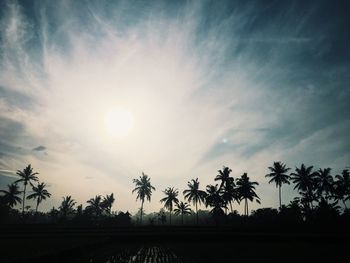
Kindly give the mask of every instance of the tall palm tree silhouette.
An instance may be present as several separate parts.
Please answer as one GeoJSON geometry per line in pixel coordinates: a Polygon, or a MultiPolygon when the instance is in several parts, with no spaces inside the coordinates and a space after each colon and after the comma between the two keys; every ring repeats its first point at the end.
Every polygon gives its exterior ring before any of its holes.
{"type": "Polygon", "coordinates": [[[174,210],[175,215],[180,215],[181,213],[182,225],[184,224],[184,215],[190,215],[192,212],[191,208],[190,208],[188,203],[185,202],[185,203],[181,201],[180,203],[176,204],[176,208],[174,210]]]}
{"type": "Polygon", "coordinates": [[[104,197],[103,198],[102,204],[101,204],[103,208],[107,213],[107,214],[111,214],[111,209],[113,204],[115,200],[114,195],[112,192],[109,196],[108,194],[104,197]]]}
{"type": "Polygon", "coordinates": [[[87,203],[89,204],[86,208],[86,210],[90,211],[93,215],[94,213],[95,217],[97,217],[101,215],[103,209],[102,204],[102,197],[100,195],[96,195],[95,197],[88,200],[87,203]]]}
{"type": "Polygon", "coordinates": [[[71,196],[65,196],[67,197],[63,197],[63,202],[62,200],[61,204],[59,208],[60,213],[61,212],[63,218],[65,219],[66,217],[74,212],[74,207],[76,203],[74,199],[73,200],[71,196]]]}
{"type": "Polygon", "coordinates": [[[340,175],[336,175],[336,178],[337,180],[334,185],[335,185],[335,198],[342,201],[345,207],[346,210],[347,208],[346,201],[350,199],[350,174],[348,169],[344,169],[340,175]]]}
{"type": "Polygon", "coordinates": [[[220,216],[225,214],[224,210],[222,209],[226,209],[226,203],[222,196],[220,189],[217,184],[215,185],[207,185],[206,190],[207,194],[206,199],[206,206],[211,206],[212,208],[213,209],[209,212],[215,216],[220,216]]]}
{"type": "Polygon", "coordinates": [[[178,195],[178,190],[173,188],[174,187],[168,187],[162,192],[167,196],[160,200],[160,202],[164,203],[164,207],[169,210],[169,220],[171,226],[171,218],[173,207],[174,204],[178,204],[179,201],[177,197],[178,195]]]}
{"type": "Polygon", "coordinates": [[[37,213],[39,204],[44,200],[46,200],[46,198],[50,198],[51,194],[44,188],[46,187],[45,183],[38,183],[38,185],[32,187],[33,193],[29,195],[28,195],[27,199],[35,199],[37,200],[35,212],[37,213]]]}
{"type": "Polygon", "coordinates": [[[33,169],[29,163],[29,165],[22,170],[23,171],[17,170],[16,174],[21,178],[17,180],[14,183],[23,182],[24,186],[22,202],[22,216],[24,216],[25,200],[26,189],[28,182],[33,188],[33,181],[38,181],[38,177],[37,176],[35,176],[39,174],[37,172],[33,172],[33,169]]]}
{"type": "Polygon", "coordinates": [[[259,183],[257,182],[251,182],[249,178],[245,172],[239,179],[238,177],[236,183],[240,198],[240,199],[245,201],[244,208],[244,212],[245,216],[248,216],[249,212],[248,205],[248,200],[252,202],[252,201],[256,200],[255,201],[260,204],[260,198],[255,192],[255,185],[259,185],[259,183]]]}
{"type": "Polygon", "coordinates": [[[322,197],[324,197],[326,202],[327,202],[331,195],[332,196],[333,196],[334,188],[334,182],[333,178],[331,174],[331,168],[327,168],[323,169],[319,169],[315,174],[315,181],[317,190],[317,194],[322,197]],[[325,196],[322,195],[325,194],[325,196]]]}
{"type": "Polygon", "coordinates": [[[272,167],[268,167],[271,173],[265,175],[265,177],[267,177],[272,178],[269,180],[269,184],[270,183],[274,182],[278,188],[279,190],[279,207],[281,210],[282,205],[281,198],[281,190],[282,184],[290,184],[289,180],[290,178],[291,177],[287,174],[286,173],[292,168],[287,168],[285,164],[281,162],[274,162],[272,167]]]}
{"type": "Polygon", "coordinates": [[[22,200],[21,199],[18,195],[20,195],[21,191],[19,191],[19,187],[17,184],[13,183],[8,185],[8,190],[0,190],[0,194],[1,193],[5,194],[1,196],[1,200],[5,203],[4,204],[12,208],[13,207],[17,205],[18,202],[20,204],[22,200]]]}
{"type": "Polygon", "coordinates": [[[300,194],[302,194],[309,208],[313,209],[313,205],[312,203],[314,199],[315,180],[316,173],[313,170],[313,166],[306,167],[303,163],[300,168],[295,167],[295,173],[291,173],[291,178],[294,184],[295,184],[294,189],[298,189],[300,194]]]}
{"type": "Polygon", "coordinates": [[[189,189],[184,190],[183,192],[184,198],[191,202],[195,205],[196,213],[196,221],[198,225],[198,204],[201,204],[201,202],[205,203],[206,193],[206,192],[202,190],[199,189],[199,183],[198,178],[190,180],[187,185],[189,189]]]}
{"type": "Polygon", "coordinates": [[[139,179],[133,179],[133,184],[134,182],[136,187],[132,190],[132,193],[137,192],[137,195],[136,200],[141,200],[141,213],[140,218],[140,220],[142,224],[143,207],[145,199],[145,198],[149,201],[151,200],[152,190],[157,190],[151,184],[150,179],[147,175],[142,172],[142,177],[141,175],[139,179]]]}
{"type": "Polygon", "coordinates": [[[229,177],[231,178],[225,183],[220,191],[221,191],[223,200],[224,200],[226,205],[225,211],[227,214],[227,204],[231,205],[230,206],[231,214],[233,211],[232,204],[235,200],[238,203],[240,203],[238,190],[237,189],[233,178],[229,177]]]}
{"type": "Polygon", "coordinates": [[[216,181],[220,180],[221,182],[220,187],[218,188],[222,189],[223,186],[229,184],[233,179],[233,178],[229,176],[232,171],[229,167],[225,167],[225,165],[222,170],[218,170],[219,174],[216,176],[214,180],[216,181]]]}

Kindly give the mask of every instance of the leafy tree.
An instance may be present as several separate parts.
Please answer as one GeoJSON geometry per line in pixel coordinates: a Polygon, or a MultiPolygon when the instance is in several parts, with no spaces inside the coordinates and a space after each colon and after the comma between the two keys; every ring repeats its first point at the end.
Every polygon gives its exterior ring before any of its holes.
{"type": "Polygon", "coordinates": [[[226,185],[233,181],[233,178],[229,176],[232,171],[229,167],[225,167],[225,165],[222,170],[218,170],[219,174],[216,176],[214,180],[216,181],[220,180],[221,182],[221,183],[219,188],[222,189],[224,185],[226,185]]]}
{"type": "Polygon", "coordinates": [[[201,204],[201,202],[205,203],[206,193],[206,192],[202,190],[199,189],[199,182],[197,177],[196,179],[192,179],[192,180],[188,182],[187,187],[188,185],[188,189],[184,190],[183,192],[185,199],[186,199],[190,202],[191,202],[195,205],[196,213],[196,221],[198,225],[198,204],[201,204]]]}
{"type": "Polygon", "coordinates": [[[133,179],[133,184],[134,182],[136,187],[132,190],[132,193],[136,192],[137,194],[136,200],[141,200],[141,224],[142,222],[143,207],[145,199],[149,201],[151,200],[152,190],[155,190],[155,187],[152,186],[150,180],[150,179],[147,175],[142,172],[142,177],[141,175],[139,179],[133,179]]]}
{"type": "Polygon", "coordinates": [[[291,173],[291,178],[294,184],[295,184],[294,189],[298,189],[300,194],[303,196],[309,207],[309,208],[313,208],[313,207],[312,203],[315,198],[314,190],[316,173],[314,172],[313,171],[313,166],[306,167],[303,163],[300,168],[295,168],[295,173],[291,173]]]}
{"type": "Polygon", "coordinates": [[[282,184],[290,184],[289,180],[291,178],[290,177],[287,173],[290,169],[291,168],[287,168],[285,164],[281,162],[274,162],[272,167],[268,167],[268,168],[270,171],[270,173],[265,175],[265,177],[267,177],[271,178],[269,182],[270,183],[274,182],[275,183],[279,190],[279,207],[281,210],[282,205],[281,198],[281,190],[282,184]]]}
{"type": "Polygon", "coordinates": [[[50,198],[51,194],[44,188],[46,187],[45,183],[38,183],[38,185],[32,187],[33,193],[28,196],[27,199],[36,199],[37,203],[36,202],[36,207],[35,211],[37,214],[39,204],[44,200],[46,200],[46,198],[50,198]]]}
{"type": "Polygon", "coordinates": [[[22,170],[23,171],[17,170],[16,174],[21,178],[17,180],[16,179],[15,183],[23,182],[24,186],[22,202],[22,216],[24,216],[25,206],[25,199],[26,189],[28,182],[33,188],[33,181],[38,181],[38,177],[37,176],[35,176],[39,174],[37,172],[33,172],[33,169],[29,163],[29,165],[22,170]]]}
{"type": "Polygon", "coordinates": [[[188,203],[185,202],[185,203],[181,201],[181,202],[176,204],[176,208],[174,210],[175,215],[181,215],[182,223],[183,225],[184,221],[184,215],[190,215],[192,212],[191,208],[190,208],[188,203]]]}
{"type": "Polygon", "coordinates": [[[65,196],[67,197],[63,197],[63,200],[60,205],[59,210],[61,214],[64,219],[69,215],[74,213],[74,207],[76,203],[74,199],[73,200],[71,196],[65,196]]]}
{"type": "Polygon", "coordinates": [[[244,200],[245,201],[244,208],[244,213],[247,217],[249,213],[248,204],[248,200],[252,202],[252,201],[256,200],[255,201],[260,204],[260,198],[255,192],[255,185],[259,185],[258,182],[251,182],[249,178],[245,172],[241,177],[237,179],[236,183],[240,198],[240,200],[244,200]]]}
{"type": "Polygon", "coordinates": [[[17,205],[18,202],[20,204],[22,200],[21,199],[18,195],[20,195],[21,191],[19,191],[19,187],[17,184],[13,183],[8,185],[8,190],[0,190],[0,193],[4,193],[3,194],[1,197],[1,201],[6,205],[12,208],[13,207],[17,205]]]}
{"type": "Polygon", "coordinates": [[[174,187],[168,187],[162,192],[167,196],[163,198],[159,201],[163,203],[164,201],[164,207],[169,210],[170,213],[169,220],[171,226],[171,216],[174,204],[178,204],[179,201],[177,197],[178,195],[178,190],[173,188],[174,187]]]}

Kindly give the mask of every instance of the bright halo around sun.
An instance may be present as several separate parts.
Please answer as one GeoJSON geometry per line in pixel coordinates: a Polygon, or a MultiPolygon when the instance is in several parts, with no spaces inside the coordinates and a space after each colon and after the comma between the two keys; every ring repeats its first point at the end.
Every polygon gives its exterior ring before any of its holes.
{"type": "Polygon", "coordinates": [[[134,120],[133,115],[129,111],[124,108],[115,108],[106,113],[104,120],[106,131],[111,135],[117,137],[124,137],[128,135],[132,129],[134,125],[134,120]]]}

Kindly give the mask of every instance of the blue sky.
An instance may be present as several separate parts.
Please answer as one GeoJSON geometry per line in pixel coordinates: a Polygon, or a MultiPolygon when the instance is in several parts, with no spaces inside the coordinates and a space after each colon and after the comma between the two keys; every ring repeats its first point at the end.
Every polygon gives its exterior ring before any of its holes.
{"type": "MultiPolygon", "coordinates": [[[[223,165],[231,167],[235,178],[246,172],[254,180],[260,183],[257,192],[262,199],[262,207],[277,207],[277,189],[263,178],[273,161],[284,161],[291,169],[303,163],[319,168],[332,167],[334,175],[350,165],[350,120],[349,101],[350,61],[349,2],[343,1],[258,1],[131,1],[1,1],[0,8],[0,180],[3,188],[17,170],[31,163],[40,174],[40,179],[48,184],[53,197],[43,207],[57,206],[62,196],[71,195],[81,204],[96,194],[116,193],[115,209],[135,211],[139,205],[131,194],[132,180],[144,172],[150,176],[157,190],[145,212],[159,209],[163,190],[170,185],[184,191],[188,180],[198,177],[203,188],[211,182],[223,165]],[[133,116],[133,126],[125,137],[117,138],[106,131],[104,120],[115,107],[123,108],[133,116]]],[[[288,186],[284,191],[285,203],[297,194],[288,186]]]]}

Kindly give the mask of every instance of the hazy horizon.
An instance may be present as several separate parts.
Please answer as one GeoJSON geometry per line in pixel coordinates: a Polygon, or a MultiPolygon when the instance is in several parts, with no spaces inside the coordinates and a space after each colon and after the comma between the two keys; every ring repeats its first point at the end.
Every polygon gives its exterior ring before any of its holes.
{"type": "MultiPolygon", "coordinates": [[[[40,205],[42,210],[58,206],[63,196],[70,195],[80,204],[96,195],[114,193],[116,199],[112,210],[136,212],[140,205],[131,191],[134,187],[132,180],[143,172],[150,176],[156,190],[152,196],[152,202],[144,204],[146,213],[160,210],[162,205],[159,201],[163,196],[162,190],[169,186],[180,189],[180,200],[189,180],[199,177],[201,188],[213,183],[218,170],[225,166],[230,166],[234,179],[246,172],[251,179],[258,182],[257,193],[261,198],[262,204],[251,203],[250,210],[262,207],[278,207],[278,191],[264,176],[274,161],[282,161],[293,169],[303,163],[319,168],[331,167],[333,176],[350,165],[350,73],[350,42],[348,4],[342,1],[319,1],[315,4],[298,1],[203,1],[106,1],[1,1],[0,9],[0,189],[6,187],[5,178],[31,163],[41,180],[47,184],[52,197],[40,205]]],[[[287,203],[297,194],[292,185],[283,188],[283,203],[287,203]]],[[[234,208],[242,212],[242,207],[235,204],[234,208]]]]}

